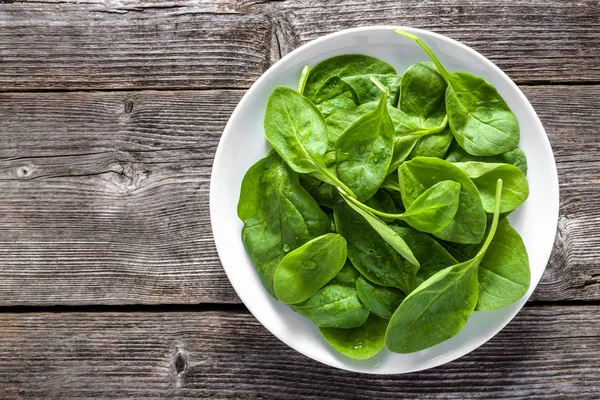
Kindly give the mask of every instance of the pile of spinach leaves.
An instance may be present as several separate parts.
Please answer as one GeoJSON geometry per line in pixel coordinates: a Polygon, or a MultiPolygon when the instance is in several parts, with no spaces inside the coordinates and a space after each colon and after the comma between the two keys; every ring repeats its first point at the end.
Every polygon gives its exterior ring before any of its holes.
{"type": "Polygon", "coordinates": [[[243,180],[237,214],[244,223],[242,241],[268,293],[318,325],[323,337],[339,352],[356,359],[370,358],[386,346],[391,352],[406,353],[419,351],[443,342],[459,333],[473,312],[499,309],[516,301],[528,291],[530,279],[529,262],[523,241],[505,217],[527,199],[529,191],[526,175],[527,163],[525,155],[518,147],[520,135],[517,119],[494,87],[483,79],[465,72],[448,72],[420,39],[408,32],[396,32],[417,42],[433,61],[414,64],[400,76],[390,64],[369,56],[352,54],[333,57],[302,71],[297,90],[281,86],[273,91],[267,103],[264,125],[265,135],[275,150],[250,168],[243,180]]]}

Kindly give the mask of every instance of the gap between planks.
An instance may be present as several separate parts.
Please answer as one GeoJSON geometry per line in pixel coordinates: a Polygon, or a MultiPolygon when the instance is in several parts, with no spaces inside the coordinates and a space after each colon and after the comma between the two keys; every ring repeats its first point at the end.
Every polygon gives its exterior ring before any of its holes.
{"type": "MultiPolygon", "coordinates": [[[[206,92],[223,90],[232,91],[246,91],[251,87],[235,87],[231,86],[213,87],[204,87],[204,88],[180,86],[166,87],[149,87],[123,88],[100,88],[96,89],[74,88],[37,88],[31,89],[27,88],[19,89],[4,89],[0,88],[0,94],[5,93],[29,93],[33,94],[38,93],[113,93],[160,92],[206,92]]],[[[581,86],[588,87],[600,85],[600,81],[521,81],[516,86],[521,87],[565,86],[581,86]]]]}
{"type": "MultiPolygon", "coordinates": [[[[248,314],[250,313],[243,303],[200,303],[198,304],[149,304],[127,305],[59,305],[37,306],[0,306],[0,314],[54,313],[151,313],[206,312],[228,312],[242,314],[248,314]]],[[[600,300],[572,300],[550,301],[534,301],[525,302],[524,308],[533,307],[577,307],[600,306],[600,300]]]]}

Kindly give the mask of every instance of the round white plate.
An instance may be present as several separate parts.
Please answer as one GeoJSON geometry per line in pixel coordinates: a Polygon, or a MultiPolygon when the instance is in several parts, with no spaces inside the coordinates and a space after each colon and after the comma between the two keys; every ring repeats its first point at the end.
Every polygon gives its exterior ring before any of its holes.
{"type": "Polygon", "coordinates": [[[518,312],[530,296],[542,276],[552,250],[558,219],[559,196],[556,166],[548,139],[540,121],[527,99],[515,84],[496,66],[480,54],[466,46],[439,34],[412,28],[385,26],[373,26],[346,30],[325,36],[302,46],[281,59],[260,77],[241,100],[227,124],[216,152],[210,186],[210,212],[214,238],[221,261],[229,279],[240,298],[253,315],[279,339],[302,354],[330,366],[353,371],[376,374],[403,373],[431,368],[446,363],[464,355],[482,345],[502,329],[518,312]],[[529,256],[531,272],[531,286],[527,294],[517,302],[500,310],[488,312],[475,312],[459,335],[431,348],[411,354],[394,354],[385,349],[373,358],[366,360],[353,360],[337,352],[322,337],[314,324],[271,297],[264,288],[242,244],[241,237],[242,222],[238,219],[236,211],[242,179],[249,167],[266,155],[270,148],[264,136],[263,121],[267,100],[272,90],[280,84],[295,88],[302,68],[307,64],[313,65],[325,59],[336,55],[356,53],[377,57],[393,65],[399,74],[412,64],[419,61],[429,61],[428,57],[416,43],[395,33],[393,28],[399,28],[419,36],[432,50],[449,71],[467,71],[486,79],[497,88],[518,119],[521,130],[520,146],[526,154],[528,161],[529,198],[509,219],[524,240],[529,256]]]}

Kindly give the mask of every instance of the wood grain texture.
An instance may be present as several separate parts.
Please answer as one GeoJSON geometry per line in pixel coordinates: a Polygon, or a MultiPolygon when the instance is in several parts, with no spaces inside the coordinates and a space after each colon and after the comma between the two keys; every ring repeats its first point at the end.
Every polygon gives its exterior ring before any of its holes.
{"type": "Polygon", "coordinates": [[[523,89],[539,116],[550,139],[558,170],[560,189],[560,204],[558,230],[553,253],[539,288],[532,296],[532,300],[553,300],[555,294],[559,294],[558,299],[579,300],[600,299],[600,216],[600,160],[597,156],[600,151],[600,138],[597,125],[593,118],[588,118],[589,110],[600,109],[600,86],[543,87],[527,87],[523,89]]]}
{"type": "Polygon", "coordinates": [[[223,272],[212,240],[208,207],[209,181],[212,161],[224,124],[243,93],[238,91],[185,92],[19,94],[0,95],[0,200],[0,265],[0,299],[1,304],[185,303],[238,301],[223,272]]]}
{"type": "Polygon", "coordinates": [[[495,63],[518,83],[531,83],[537,81],[563,82],[568,81],[597,82],[600,77],[600,3],[596,0],[588,0],[573,2],[549,2],[537,0],[500,1],[478,0],[374,0],[370,1],[354,0],[343,1],[333,0],[303,0],[280,2],[279,13],[290,21],[294,34],[302,44],[321,36],[338,30],[360,26],[377,25],[409,26],[426,29],[443,34],[460,41],[478,51],[495,63]]]}
{"type": "Polygon", "coordinates": [[[376,376],[346,372],[322,365],[294,351],[275,338],[249,314],[229,312],[117,313],[46,313],[0,314],[0,395],[3,399],[22,398],[196,398],[327,399],[338,398],[371,399],[431,398],[440,399],[500,399],[515,398],[560,399],[568,398],[597,399],[600,383],[600,321],[597,317],[600,306],[578,307],[527,307],[496,337],[469,355],[443,366],[413,374],[376,376]]]}
{"type": "MultiPolygon", "coordinates": [[[[244,92],[238,91],[117,92],[113,93],[0,93],[0,227],[0,305],[101,304],[134,304],[239,302],[222,269],[212,239],[208,209],[209,179],[215,149],[227,119],[244,92]]],[[[555,249],[546,273],[532,299],[544,301],[600,299],[600,162],[596,156],[600,150],[594,110],[600,109],[600,86],[545,86],[523,88],[543,122],[551,141],[558,165],[561,194],[560,222],[555,249]]]]}
{"type": "Polygon", "coordinates": [[[82,2],[55,0],[0,4],[0,90],[202,88],[247,88],[271,63],[300,45],[328,33],[351,27],[382,24],[413,26],[444,34],[461,41],[488,57],[519,83],[570,82],[600,82],[600,7],[597,0],[548,3],[540,0],[522,0],[510,2],[498,2],[486,0],[416,0],[390,1],[335,0],[265,1],[244,0],[182,1],[97,0],[82,2]]]}
{"type": "Polygon", "coordinates": [[[141,2],[107,2],[86,3],[42,2],[0,4],[0,90],[47,89],[214,88],[245,88],[250,86],[271,63],[271,51],[274,28],[271,19],[265,15],[238,15],[208,4],[188,7],[171,4],[145,4],[141,2]]]}

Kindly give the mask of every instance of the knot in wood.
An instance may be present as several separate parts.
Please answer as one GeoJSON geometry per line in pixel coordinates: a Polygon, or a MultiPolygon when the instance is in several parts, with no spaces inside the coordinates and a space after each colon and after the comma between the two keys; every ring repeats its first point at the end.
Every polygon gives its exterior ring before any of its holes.
{"type": "Polygon", "coordinates": [[[130,114],[132,112],[134,105],[134,103],[132,99],[126,99],[124,103],[124,110],[126,114],[130,114]]]}
{"type": "Polygon", "coordinates": [[[113,190],[114,191],[120,193],[128,193],[134,191],[142,186],[143,182],[146,180],[147,176],[146,172],[142,169],[140,164],[119,161],[111,164],[109,169],[114,173],[110,175],[109,181],[113,190]]]}
{"type": "Polygon", "coordinates": [[[186,371],[187,367],[187,361],[185,355],[181,352],[177,352],[175,356],[174,362],[174,366],[176,375],[180,375],[186,371]]]}

